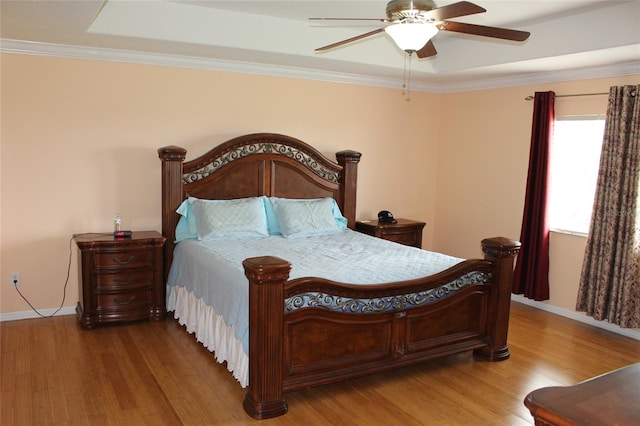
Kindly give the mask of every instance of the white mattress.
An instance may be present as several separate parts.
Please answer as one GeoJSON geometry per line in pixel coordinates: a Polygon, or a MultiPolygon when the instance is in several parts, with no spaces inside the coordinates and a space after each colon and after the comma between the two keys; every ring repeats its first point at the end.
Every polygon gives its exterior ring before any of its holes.
{"type": "Polygon", "coordinates": [[[401,245],[348,230],[337,234],[307,238],[289,239],[279,236],[234,240],[201,241],[187,240],[180,242],[176,247],[167,285],[167,309],[202,343],[214,353],[219,362],[227,361],[228,368],[243,387],[247,385],[248,363],[248,282],[241,262],[246,258],[267,255],[281,257],[292,264],[290,279],[312,276],[353,284],[373,284],[412,279],[432,275],[456,264],[463,260],[458,258],[401,245]]]}

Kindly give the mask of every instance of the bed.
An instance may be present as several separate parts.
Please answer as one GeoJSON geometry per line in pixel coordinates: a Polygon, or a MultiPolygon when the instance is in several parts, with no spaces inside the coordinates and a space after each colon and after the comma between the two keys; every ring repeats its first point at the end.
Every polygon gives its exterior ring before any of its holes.
{"type": "MultiPolygon", "coordinates": [[[[254,199],[296,201],[314,203],[331,199],[345,229],[335,235],[320,235],[311,258],[319,257],[321,251],[332,252],[333,246],[358,247],[387,243],[376,251],[391,253],[399,245],[355,232],[357,172],[361,154],[354,151],[339,151],[334,162],[309,145],[290,136],[268,133],[258,133],[233,138],[195,159],[185,162],[186,150],[175,145],[158,149],[162,165],[162,230],[166,238],[164,272],[167,289],[167,309],[222,361],[247,390],[243,403],[244,410],[253,418],[266,419],[285,414],[288,409],[284,395],[288,392],[394,369],[470,350],[477,359],[499,361],[509,358],[507,338],[514,259],[521,243],[503,237],[487,238],[480,242],[485,258],[466,260],[444,257],[445,262],[435,274],[373,284],[305,275],[299,265],[305,258],[292,263],[273,253],[286,253],[283,236],[265,237],[267,248],[254,248],[251,256],[238,261],[244,280],[242,286],[247,297],[247,343],[243,345],[235,327],[225,327],[225,321],[206,304],[203,295],[169,283],[186,279],[176,278],[179,258],[192,259],[184,251],[199,244],[199,240],[176,243],[176,233],[184,217],[176,212],[188,200],[243,200],[254,199]],[[198,328],[214,332],[233,344],[216,345],[216,337],[199,335],[198,328]],[[192,312],[179,313],[181,305],[192,312]],[[338,235],[349,242],[337,242],[338,235]]],[[[413,252],[403,252],[396,259],[423,255],[423,250],[405,247],[413,252]]],[[[231,241],[216,240],[214,244],[236,254],[231,241]]],[[[213,266],[211,281],[222,280],[221,267],[213,266]]]]}

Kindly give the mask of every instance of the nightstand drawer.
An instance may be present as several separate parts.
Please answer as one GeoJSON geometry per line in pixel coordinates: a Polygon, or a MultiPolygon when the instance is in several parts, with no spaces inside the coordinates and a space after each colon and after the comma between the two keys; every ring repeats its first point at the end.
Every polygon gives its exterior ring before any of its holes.
{"type": "Polygon", "coordinates": [[[147,267],[151,265],[153,260],[153,253],[146,249],[144,250],[124,250],[109,252],[98,251],[95,255],[95,266],[98,268],[116,268],[120,269],[125,268],[132,268],[147,267]]]}
{"type": "Polygon", "coordinates": [[[126,291],[144,287],[151,287],[153,283],[153,271],[149,268],[140,270],[122,271],[111,273],[97,273],[95,281],[97,291],[110,291],[115,290],[126,291]]]}
{"type": "Polygon", "coordinates": [[[409,233],[393,233],[389,232],[384,234],[384,239],[398,243],[411,246],[417,246],[418,244],[417,232],[413,231],[409,233]]]}
{"type": "Polygon", "coordinates": [[[361,221],[356,222],[356,231],[376,237],[409,246],[421,248],[422,244],[422,231],[426,223],[407,219],[402,219],[398,218],[396,223],[386,223],[375,220],[361,221]]]}
{"type": "Polygon", "coordinates": [[[151,290],[142,290],[135,292],[127,292],[111,294],[101,294],[97,296],[98,307],[97,311],[109,311],[132,310],[136,310],[142,307],[151,305],[151,290]]]}

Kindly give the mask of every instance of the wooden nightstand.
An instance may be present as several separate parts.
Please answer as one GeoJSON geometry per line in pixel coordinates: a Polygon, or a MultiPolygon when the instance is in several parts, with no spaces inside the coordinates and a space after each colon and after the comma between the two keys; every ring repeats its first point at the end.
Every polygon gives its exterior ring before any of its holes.
{"type": "Polygon", "coordinates": [[[422,244],[422,233],[425,223],[411,220],[398,218],[396,224],[386,223],[382,223],[377,220],[365,221],[360,221],[356,222],[356,230],[363,233],[380,238],[406,245],[421,248],[422,244]]]}
{"type": "Polygon", "coordinates": [[[79,250],[79,300],[76,310],[77,318],[82,328],[89,329],[105,323],[116,323],[143,319],[164,320],[166,311],[165,302],[165,291],[163,279],[163,247],[166,239],[156,231],[133,232],[132,238],[116,239],[111,235],[91,234],[79,234],[74,237],[79,250]]]}

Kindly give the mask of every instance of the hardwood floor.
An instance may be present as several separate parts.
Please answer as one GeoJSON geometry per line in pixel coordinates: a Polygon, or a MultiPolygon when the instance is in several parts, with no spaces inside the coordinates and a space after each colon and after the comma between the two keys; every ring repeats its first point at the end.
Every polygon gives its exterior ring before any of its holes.
{"type": "MultiPolygon", "coordinates": [[[[1,384],[0,417],[2,425],[67,425],[241,425],[259,423],[243,413],[242,402],[245,392],[221,364],[175,321],[147,322],[99,328],[91,331],[82,331],[73,315],[52,318],[1,322],[1,384]]],[[[470,353],[456,355],[419,366],[288,394],[289,414],[261,422],[266,425],[525,425],[534,423],[523,402],[527,393],[538,387],[573,384],[603,373],[640,361],[640,342],[521,304],[513,302],[509,333],[510,360],[493,363],[474,360],[470,353]]]]}

